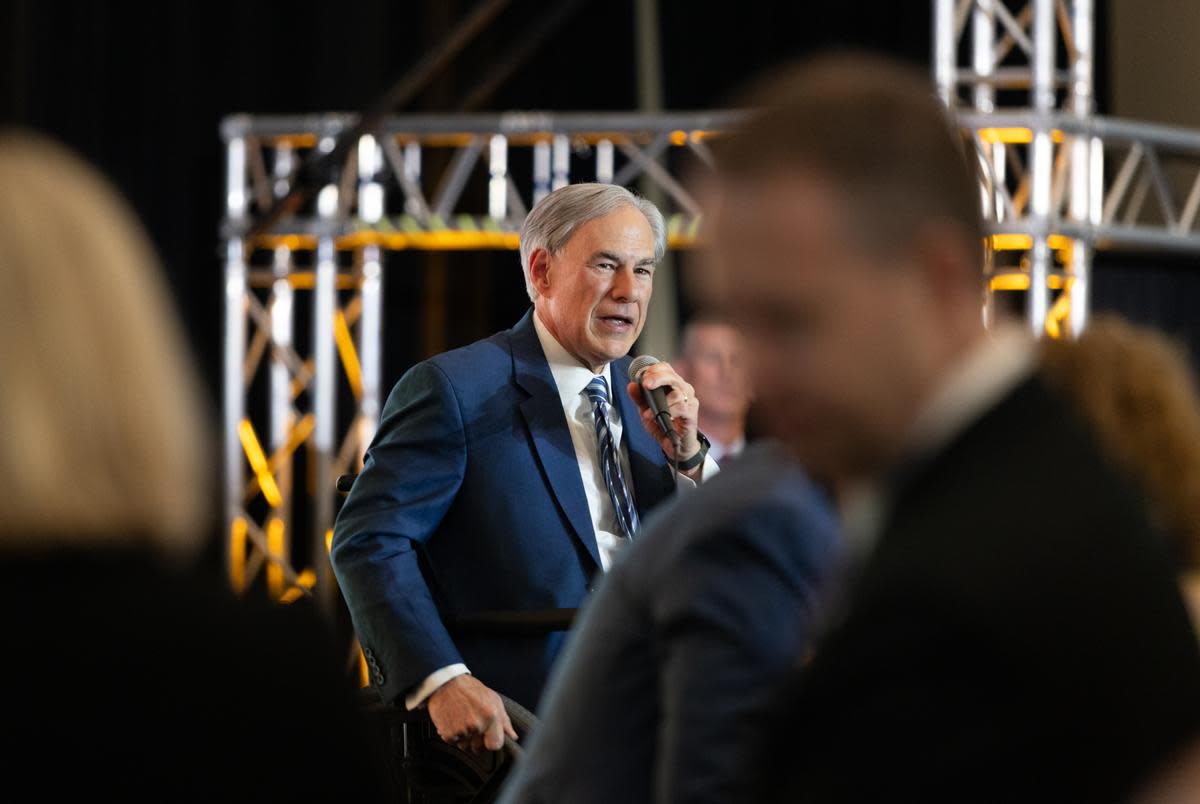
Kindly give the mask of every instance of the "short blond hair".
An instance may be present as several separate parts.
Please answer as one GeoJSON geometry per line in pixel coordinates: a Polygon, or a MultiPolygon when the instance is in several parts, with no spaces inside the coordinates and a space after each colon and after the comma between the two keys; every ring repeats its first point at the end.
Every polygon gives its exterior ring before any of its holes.
{"type": "Polygon", "coordinates": [[[1097,314],[1076,341],[1046,340],[1041,345],[1041,374],[1049,384],[1064,394],[1096,436],[1109,458],[1139,486],[1160,524],[1177,540],[1178,553],[1189,571],[1200,569],[1200,397],[1193,369],[1183,347],[1160,330],[1132,323],[1112,314],[1097,314]]]}
{"type": "Polygon", "coordinates": [[[35,133],[0,131],[0,308],[0,549],[31,549],[132,542],[190,554],[204,537],[211,486],[208,422],[190,352],[176,318],[151,242],[121,194],[93,167],[66,148],[35,133]]]}

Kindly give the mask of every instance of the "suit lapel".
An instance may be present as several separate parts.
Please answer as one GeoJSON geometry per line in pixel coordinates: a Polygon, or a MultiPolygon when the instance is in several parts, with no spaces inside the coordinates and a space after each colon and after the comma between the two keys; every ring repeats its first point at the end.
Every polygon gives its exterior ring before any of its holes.
{"type": "Polygon", "coordinates": [[[510,343],[514,367],[514,382],[530,396],[519,405],[537,456],[553,495],[569,521],[574,534],[594,560],[597,567],[601,565],[594,531],[580,474],[577,458],[557,387],[535,331],[530,310],[510,332],[510,343]]]}
{"type": "Polygon", "coordinates": [[[627,393],[629,357],[611,363],[611,376],[612,394],[622,422],[623,441],[629,460],[636,506],[640,517],[644,518],[653,508],[674,491],[675,483],[661,446],[645,431],[637,408],[627,393]]]}

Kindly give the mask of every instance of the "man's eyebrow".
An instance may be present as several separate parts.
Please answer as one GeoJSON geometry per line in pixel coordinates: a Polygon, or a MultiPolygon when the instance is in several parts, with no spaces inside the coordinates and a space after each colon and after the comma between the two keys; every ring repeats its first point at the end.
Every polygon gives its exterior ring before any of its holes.
{"type": "MultiPolygon", "coordinates": [[[[588,261],[589,263],[604,259],[620,264],[624,262],[623,258],[619,255],[613,252],[604,250],[600,250],[592,254],[588,261]]],[[[647,257],[636,262],[636,266],[640,266],[655,265],[658,261],[653,257],[647,257]]]]}

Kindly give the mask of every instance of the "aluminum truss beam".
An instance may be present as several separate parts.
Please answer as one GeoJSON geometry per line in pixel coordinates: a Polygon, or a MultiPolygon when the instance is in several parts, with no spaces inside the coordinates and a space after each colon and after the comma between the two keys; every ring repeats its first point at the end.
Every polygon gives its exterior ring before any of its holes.
{"type": "Polygon", "coordinates": [[[338,137],[356,126],[356,116],[265,117],[235,116],[223,121],[221,131],[227,150],[226,213],[221,229],[225,256],[224,438],[226,558],[231,584],[240,591],[262,578],[271,597],[285,600],[312,594],[330,612],[338,597],[327,554],[336,506],[335,477],[358,468],[378,423],[383,393],[381,367],[383,252],[388,249],[516,249],[520,226],[529,208],[548,192],[573,180],[653,184],[665,194],[670,246],[683,248],[695,242],[701,209],[677,174],[676,153],[686,152],[695,166],[712,165],[705,138],[735,121],[736,112],[686,114],[529,114],[392,117],[382,121],[373,134],[361,136],[335,175],[323,176],[310,204],[260,230],[255,223],[293,190],[306,161],[333,152],[338,137]],[[300,309],[311,315],[310,340],[300,344],[293,335],[300,309]],[[348,385],[355,405],[349,416],[337,414],[338,389],[348,385]],[[250,401],[252,385],[266,400],[264,417],[250,401]],[[306,459],[306,475],[296,473],[300,454],[306,459]],[[309,523],[304,534],[296,533],[299,518],[309,523]],[[437,175],[431,175],[430,164],[446,165],[437,175]]]}
{"type": "MultiPolygon", "coordinates": [[[[313,205],[253,236],[253,219],[290,191],[304,158],[333,149],[336,138],[355,124],[354,116],[228,117],[221,127],[227,150],[225,245],[224,461],[228,568],[234,588],[245,589],[261,574],[271,594],[281,600],[311,593],[329,608],[337,597],[326,554],[336,503],[333,478],[357,469],[378,423],[382,397],[381,359],[383,252],[389,249],[515,249],[523,216],[548,191],[571,181],[594,180],[631,185],[645,178],[663,190],[672,247],[693,246],[701,235],[699,207],[667,157],[685,151],[696,166],[712,166],[706,140],[737,122],[740,111],[687,114],[525,114],[392,117],[356,143],[338,175],[326,177],[313,205]],[[268,413],[261,422],[248,403],[250,386],[264,376],[268,413]],[[292,329],[303,301],[313,322],[308,343],[297,343],[292,329]],[[338,418],[336,389],[348,386],[356,407],[338,418]],[[305,454],[312,487],[294,481],[297,454],[305,454]],[[303,535],[292,525],[300,508],[310,523],[303,535]],[[292,558],[307,543],[307,567],[292,558]],[[434,162],[447,164],[437,176],[428,169],[434,162]]],[[[1091,101],[1091,3],[1036,0],[1015,11],[997,0],[935,0],[935,86],[950,106],[981,165],[981,198],[990,234],[988,306],[1000,290],[1025,292],[1028,323],[1037,334],[1072,336],[1085,327],[1091,260],[1095,249],[1124,248],[1200,252],[1200,131],[1094,116],[1091,101]],[[1052,47],[1069,55],[1066,70],[1045,55],[1052,47]],[[1008,92],[1022,93],[1014,105],[1001,105],[1008,92]],[[955,61],[964,49],[972,59],[967,67],[955,61]],[[969,25],[970,48],[959,47],[969,25]]]]}
{"type": "Polygon", "coordinates": [[[1036,334],[1067,335],[1079,333],[1086,325],[1094,238],[1082,235],[1101,224],[1101,209],[1097,201],[1103,193],[1105,145],[1085,128],[1093,116],[1094,10],[1092,0],[1029,0],[1021,3],[998,0],[934,0],[933,73],[939,95],[952,111],[974,110],[966,124],[983,173],[982,202],[993,235],[984,311],[989,322],[993,319],[996,290],[1024,290],[1028,325],[1036,334]],[[1002,125],[1003,112],[1019,113],[1011,126],[1002,125]]]}

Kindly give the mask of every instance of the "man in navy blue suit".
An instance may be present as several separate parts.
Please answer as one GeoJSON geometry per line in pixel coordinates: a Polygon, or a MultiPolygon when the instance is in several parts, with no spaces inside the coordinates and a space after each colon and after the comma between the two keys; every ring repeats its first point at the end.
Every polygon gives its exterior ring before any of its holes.
{"type": "Polygon", "coordinates": [[[678,477],[666,457],[675,450],[628,376],[628,353],[643,327],[656,267],[667,247],[663,217],[652,204],[615,185],[576,184],[551,192],[530,212],[521,231],[521,260],[533,308],[512,329],[413,366],[393,389],[364,466],[338,516],[332,546],[332,562],[376,688],[385,701],[397,701],[411,709],[425,705],[441,738],[467,748],[497,750],[514,733],[497,692],[534,709],[565,632],[494,634],[455,626],[488,613],[576,608],[624,545],[635,537],[639,520],[681,486],[693,485],[718,471],[697,428],[699,406],[692,388],[666,362],[649,366],[641,380],[645,389],[664,388],[678,445],[678,477]]]}

